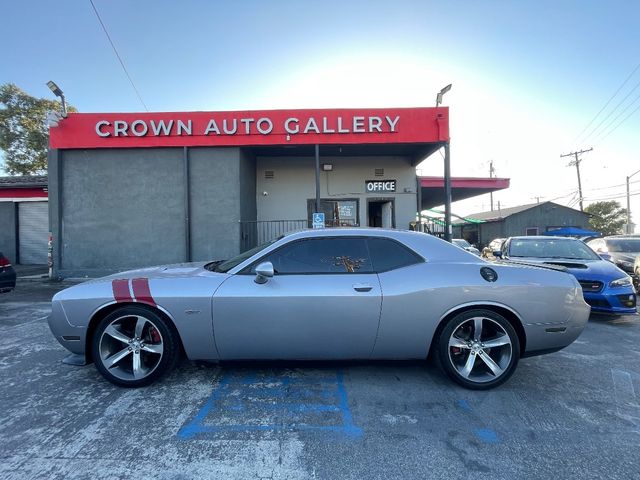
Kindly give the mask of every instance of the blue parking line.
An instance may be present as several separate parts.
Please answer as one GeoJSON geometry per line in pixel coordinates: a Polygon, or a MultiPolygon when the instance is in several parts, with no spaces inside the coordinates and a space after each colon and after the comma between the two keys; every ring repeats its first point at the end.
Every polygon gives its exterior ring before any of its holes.
{"type": "MultiPolygon", "coordinates": [[[[489,444],[497,444],[501,443],[500,437],[498,435],[495,431],[489,428],[484,427],[482,428],[477,428],[473,429],[475,436],[483,442],[489,444]]],[[[472,413],[472,408],[469,402],[464,399],[460,399],[457,403],[458,407],[468,413],[472,413]]]]}
{"type": "Polygon", "coordinates": [[[479,429],[475,429],[474,433],[475,433],[477,437],[481,440],[486,443],[493,444],[497,444],[501,442],[497,434],[494,430],[486,428],[481,428],[479,429]]]}
{"type": "Polygon", "coordinates": [[[353,439],[362,436],[362,430],[354,424],[348,402],[343,371],[337,370],[335,379],[276,377],[259,378],[255,372],[249,372],[245,375],[233,373],[223,375],[207,400],[191,421],[184,425],[177,434],[180,439],[191,439],[196,437],[231,432],[290,431],[313,431],[340,434],[353,439]],[[254,423],[211,424],[206,422],[207,418],[216,412],[233,414],[255,408],[262,410],[286,413],[284,422],[266,424],[254,423]],[[341,420],[338,425],[326,424],[314,424],[314,422],[331,420],[331,417],[313,415],[313,414],[335,413],[340,415],[334,420],[341,420]],[[311,414],[310,419],[292,419],[287,425],[286,414],[311,414]],[[305,399],[333,400],[335,403],[306,402],[305,399]],[[289,402],[283,400],[296,400],[289,402]]]}

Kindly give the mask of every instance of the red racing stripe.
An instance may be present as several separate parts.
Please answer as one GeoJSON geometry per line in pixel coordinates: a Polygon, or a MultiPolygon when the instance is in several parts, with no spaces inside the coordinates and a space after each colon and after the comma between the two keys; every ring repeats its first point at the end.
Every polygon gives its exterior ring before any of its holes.
{"type": "Polygon", "coordinates": [[[132,302],[133,300],[131,296],[127,279],[118,279],[112,281],[112,285],[113,293],[115,299],[117,303],[126,302],[132,302]]]}
{"type": "Polygon", "coordinates": [[[135,298],[137,302],[145,303],[153,306],[157,306],[150,292],[149,283],[147,278],[137,278],[132,280],[132,287],[135,298]]]}

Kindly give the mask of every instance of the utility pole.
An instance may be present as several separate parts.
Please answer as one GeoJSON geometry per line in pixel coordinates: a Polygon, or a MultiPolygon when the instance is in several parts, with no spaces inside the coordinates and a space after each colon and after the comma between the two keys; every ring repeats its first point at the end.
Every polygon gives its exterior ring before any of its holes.
{"type": "Polygon", "coordinates": [[[627,212],[627,223],[625,231],[628,234],[632,234],[633,232],[631,221],[630,193],[630,179],[637,174],[640,173],[640,169],[632,174],[626,177],[626,190],[627,212]]]}
{"type": "Polygon", "coordinates": [[[571,156],[575,158],[566,166],[576,166],[578,182],[579,192],[579,198],[580,210],[583,211],[583,199],[581,183],[580,172],[579,166],[582,159],[579,159],[579,155],[583,153],[589,152],[593,150],[593,148],[586,150],[582,150],[562,155],[560,155],[561,158],[571,156]]]}
{"type": "MultiPolygon", "coordinates": [[[[493,178],[493,175],[495,171],[493,167],[493,160],[490,160],[489,169],[489,174],[490,178],[493,178]]],[[[491,211],[495,210],[494,209],[493,204],[493,192],[490,192],[490,197],[491,211]]]]}

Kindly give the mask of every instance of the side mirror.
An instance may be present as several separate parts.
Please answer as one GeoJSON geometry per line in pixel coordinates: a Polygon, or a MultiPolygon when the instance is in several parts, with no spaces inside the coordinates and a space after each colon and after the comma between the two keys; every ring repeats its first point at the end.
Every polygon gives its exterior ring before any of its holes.
{"type": "Polygon", "coordinates": [[[498,258],[502,258],[502,254],[501,250],[496,250],[492,252],[494,256],[498,258]]]}
{"type": "Polygon", "coordinates": [[[268,279],[274,277],[274,271],[273,264],[268,261],[262,263],[257,266],[255,270],[256,274],[256,278],[254,279],[255,283],[262,284],[267,283],[268,279]]]}

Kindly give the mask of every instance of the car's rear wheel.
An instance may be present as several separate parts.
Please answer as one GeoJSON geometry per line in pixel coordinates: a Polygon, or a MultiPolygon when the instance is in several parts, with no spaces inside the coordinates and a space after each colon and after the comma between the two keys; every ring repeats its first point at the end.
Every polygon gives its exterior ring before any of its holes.
{"type": "Polygon", "coordinates": [[[150,384],[173,368],[179,353],[179,339],[173,327],[163,317],[145,307],[130,306],[118,309],[106,316],[97,327],[93,340],[92,350],[93,360],[99,372],[110,382],[123,387],[138,387],[150,384]]]}
{"type": "Polygon", "coordinates": [[[517,365],[520,354],[519,339],[512,325],[502,316],[493,311],[477,309],[460,313],[449,320],[442,330],[437,341],[437,353],[441,368],[454,381],[467,388],[481,390],[495,387],[505,382],[513,373],[517,365]]]}

